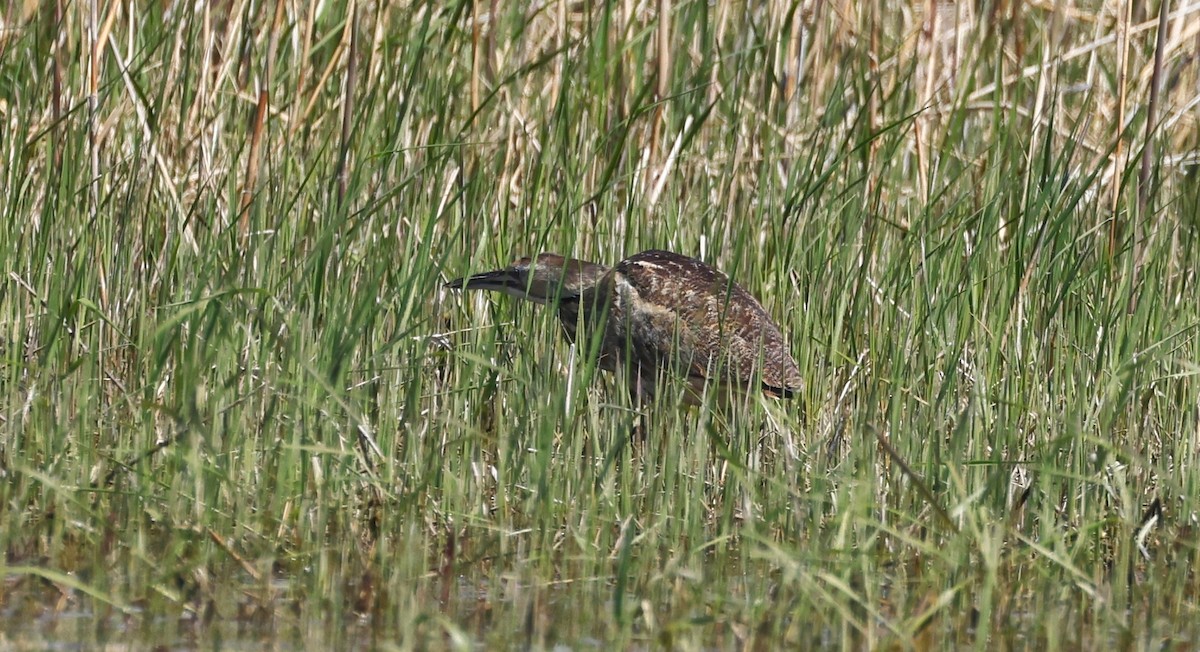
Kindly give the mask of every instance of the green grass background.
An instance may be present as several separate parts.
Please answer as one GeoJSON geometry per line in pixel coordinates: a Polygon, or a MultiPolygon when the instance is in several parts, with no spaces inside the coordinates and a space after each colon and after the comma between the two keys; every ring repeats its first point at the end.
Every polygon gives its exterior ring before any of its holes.
{"type": "Polygon", "coordinates": [[[268,647],[572,647],[708,649],[800,647],[1151,648],[1200,640],[1200,468],[1197,113],[1200,6],[1174,2],[1161,24],[1156,3],[633,2],[231,3],[5,2],[0,10],[0,257],[0,644],[35,645],[44,640],[249,641],[268,647]],[[543,250],[609,263],[650,247],[695,255],[736,277],[779,322],[808,382],[803,397],[787,403],[753,399],[728,411],[656,409],[648,444],[635,455],[625,440],[634,415],[619,382],[596,372],[561,340],[553,313],[506,298],[446,292],[444,281],[543,250]]]}

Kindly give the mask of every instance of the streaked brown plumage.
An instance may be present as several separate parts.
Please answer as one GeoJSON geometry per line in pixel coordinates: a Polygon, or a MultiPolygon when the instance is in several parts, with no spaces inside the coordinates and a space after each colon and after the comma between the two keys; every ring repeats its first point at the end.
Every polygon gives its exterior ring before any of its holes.
{"type": "Polygon", "coordinates": [[[610,371],[625,370],[636,402],[642,404],[654,396],[660,372],[685,374],[692,389],[684,400],[697,404],[707,384],[725,397],[759,382],[765,394],[786,399],[803,388],[802,377],[780,331],[756,299],[722,273],[696,259],[667,251],[649,250],[627,258],[612,268],[548,253],[517,260],[507,268],[449,281],[447,288],[500,291],[535,303],[556,305],[567,338],[574,343],[580,327],[598,338],[599,367],[610,371]]]}

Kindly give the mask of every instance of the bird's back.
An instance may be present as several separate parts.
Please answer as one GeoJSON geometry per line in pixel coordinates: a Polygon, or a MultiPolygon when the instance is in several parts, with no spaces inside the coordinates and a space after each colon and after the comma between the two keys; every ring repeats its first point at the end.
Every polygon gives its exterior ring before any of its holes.
{"type": "Polygon", "coordinates": [[[779,329],[756,299],[722,273],[698,260],[668,251],[650,250],[629,257],[613,268],[605,282],[610,283],[615,294],[613,309],[623,327],[610,335],[616,341],[627,339],[643,348],[638,354],[642,365],[656,367],[675,362],[693,379],[730,381],[746,387],[760,371],[764,390],[781,397],[803,389],[802,377],[779,329]]]}

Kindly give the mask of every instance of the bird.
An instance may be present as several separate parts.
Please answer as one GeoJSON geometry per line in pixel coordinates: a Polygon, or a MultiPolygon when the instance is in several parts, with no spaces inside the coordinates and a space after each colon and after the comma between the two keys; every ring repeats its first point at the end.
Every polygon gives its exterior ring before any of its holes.
{"type": "Polygon", "coordinates": [[[595,338],[585,350],[596,356],[599,369],[627,374],[631,396],[639,409],[655,399],[662,375],[674,372],[686,378],[689,385],[682,398],[685,405],[700,405],[707,388],[724,401],[757,388],[766,396],[787,399],[804,390],[804,379],[781,331],[757,299],[723,273],[696,258],[664,250],[646,250],[626,258],[612,267],[551,253],[519,258],[506,267],[452,280],[445,284],[447,289],[495,291],[556,308],[566,339],[575,344],[581,330],[595,338]]]}

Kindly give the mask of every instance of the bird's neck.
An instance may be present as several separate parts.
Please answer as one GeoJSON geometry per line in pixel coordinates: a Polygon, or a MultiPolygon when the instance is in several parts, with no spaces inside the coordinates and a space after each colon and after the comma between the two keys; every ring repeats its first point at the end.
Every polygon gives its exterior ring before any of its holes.
{"type": "Polygon", "coordinates": [[[583,290],[578,296],[562,300],[558,304],[559,317],[569,338],[574,341],[578,329],[581,323],[589,332],[594,332],[603,325],[607,308],[607,296],[600,288],[594,286],[583,290]]]}

